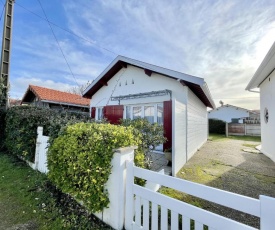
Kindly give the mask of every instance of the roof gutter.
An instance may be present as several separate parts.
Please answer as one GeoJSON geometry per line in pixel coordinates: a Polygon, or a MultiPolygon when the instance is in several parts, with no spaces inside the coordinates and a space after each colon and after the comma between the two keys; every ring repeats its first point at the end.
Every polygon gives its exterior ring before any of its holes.
{"type": "Polygon", "coordinates": [[[89,105],[82,105],[69,103],[61,102],[52,101],[48,100],[40,100],[43,102],[56,104],[61,105],[75,106],[76,107],[89,108],[89,105]]]}

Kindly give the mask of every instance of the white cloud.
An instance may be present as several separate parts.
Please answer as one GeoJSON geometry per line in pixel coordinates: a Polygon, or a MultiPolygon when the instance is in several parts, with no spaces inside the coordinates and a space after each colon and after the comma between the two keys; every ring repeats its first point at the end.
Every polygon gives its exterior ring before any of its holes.
{"type": "MultiPolygon", "coordinates": [[[[224,0],[210,1],[200,0],[196,1],[190,0],[183,1],[179,0],[161,1],[156,0],[146,1],[122,0],[99,0],[91,1],[81,0],[77,1],[67,0],[62,2],[67,19],[69,29],[94,43],[90,43],[84,40],[78,39],[55,28],[60,43],[73,71],[81,83],[94,78],[115,58],[114,54],[98,47],[103,47],[116,53],[168,68],[205,78],[215,101],[223,100],[224,102],[247,108],[259,108],[259,103],[256,95],[243,91],[274,40],[275,26],[275,9],[271,0],[224,0]]],[[[20,70],[15,71],[16,78],[23,74],[28,79],[33,77],[41,79],[47,79],[64,84],[75,84],[51,34],[38,34],[36,30],[32,30],[32,39],[21,39],[18,50],[31,56],[26,60],[18,60],[16,64],[20,66],[20,70]]],[[[27,32],[25,38],[31,35],[27,32]]]]}

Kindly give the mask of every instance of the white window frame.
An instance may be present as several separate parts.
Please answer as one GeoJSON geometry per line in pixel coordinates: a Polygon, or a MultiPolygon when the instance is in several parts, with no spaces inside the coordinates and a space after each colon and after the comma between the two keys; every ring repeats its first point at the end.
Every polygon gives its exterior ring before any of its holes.
{"type": "Polygon", "coordinates": [[[157,118],[158,114],[157,108],[159,104],[162,104],[163,107],[163,102],[158,102],[158,103],[142,104],[126,105],[124,105],[124,109],[123,118],[126,119],[126,107],[130,106],[130,119],[133,120],[133,107],[141,107],[141,118],[144,118],[145,114],[144,109],[145,106],[153,106],[154,108],[154,123],[157,123],[158,122],[157,118]]]}

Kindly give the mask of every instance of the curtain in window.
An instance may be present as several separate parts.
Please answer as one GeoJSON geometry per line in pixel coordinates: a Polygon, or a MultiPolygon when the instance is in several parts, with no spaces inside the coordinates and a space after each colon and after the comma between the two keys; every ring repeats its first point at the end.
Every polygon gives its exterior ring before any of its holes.
{"type": "Polygon", "coordinates": [[[142,110],[142,107],[140,106],[136,106],[138,107],[133,107],[133,119],[134,119],[138,118],[142,116],[142,112],[141,114],[142,110]]]}
{"type": "Polygon", "coordinates": [[[149,122],[153,124],[154,122],[154,113],[155,107],[153,106],[144,106],[144,118],[148,120],[149,122]]]}

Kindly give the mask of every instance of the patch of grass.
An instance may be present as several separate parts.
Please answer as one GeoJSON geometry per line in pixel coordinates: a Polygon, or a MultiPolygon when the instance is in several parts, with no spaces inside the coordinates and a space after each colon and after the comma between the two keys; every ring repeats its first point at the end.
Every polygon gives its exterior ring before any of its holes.
{"type": "Polygon", "coordinates": [[[215,141],[222,141],[230,139],[236,140],[251,141],[257,142],[261,142],[261,137],[257,136],[230,136],[226,137],[225,135],[217,134],[210,134],[208,140],[215,141]]]}
{"type": "Polygon", "coordinates": [[[42,191],[41,187],[46,180],[45,176],[27,167],[23,162],[16,159],[15,157],[3,154],[0,154],[0,207],[1,205],[0,214],[0,223],[1,228],[5,229],[16,224],[23,224],[27,222],[32,222],[39,226],[48,226],[53,229],[57,225],[61,223],[61,219],[57,218],[55,213],[47,213],[42,207],[47,207],[51,202],[47,198],[51,196],[46,191],[42,191]],[[47,204],[43,202],[47,200],[47,204]]]}
{"type": "Polygon", "coordinates": [[[79,205],[71,198],[67,195],[63,194],[50,183],[45,175],[33,170],[23,162],[13,156],[0,153],[0,229],[7,229],[15,225],[20,224],[32,223],[33,229],[49,230],[56,229],[111,229],[93,216],[88,214],[85,209],[79,205]]]}
{"type": "Polygon", "coordinates": [[[243,146],[251,148],[255,148],[254,149],[258,146],[258,144],[254,144],[244,143],[243,146]]]}
{"type": "Polygon", "coordinates": [[[220,141],[227,140],[227,137],[225,135],[219,134],[209,134],[208,140],[213,141],[220,141]]]}
{"type": "Polygon", "coordinates": [[[171,188],[163,187],[158,191],[162,194],[187,203],[195,206],[200,208],[204,208],[204,200],[201,199],[187,194],[182,192],[180,192],[171,188]]]}
{"type": "Polygon", "coordinates": [[[254,174],[254,177],[263,182],[269,184],[275,184],[275,177],[265,175],[259,174],[254,174]]]}
{"type": "Polygon", "coordinates": [[[208,173],[207,173],[205,169],[209,167],[207,165],[203,166],[195,165],[194,167],[188,168],[182,168],[178,174],[177,175],[178,178],[184,179],[198,183],[203,184],[207,184],[213,181],[218,179],[218,176],[212,175],[208,173]]]}
{"type": "Polygon", "coordinates": [[[261,142],[261,137],[257,136],[230,136],[227,138],[237,140],[250,141],[257,142],[261,142]]]}

